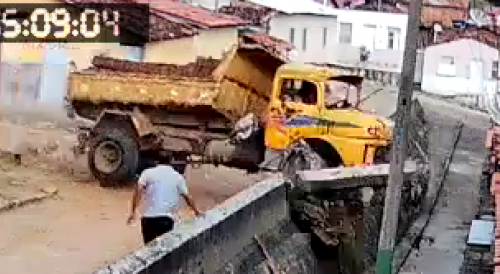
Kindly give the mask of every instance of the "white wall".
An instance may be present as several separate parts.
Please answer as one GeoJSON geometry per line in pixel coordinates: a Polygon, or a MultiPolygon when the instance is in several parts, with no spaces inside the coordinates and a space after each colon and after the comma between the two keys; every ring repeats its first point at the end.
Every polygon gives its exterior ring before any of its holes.
{"type": "Polygon", "coordinates": [[[498,60],[498,53],[496,49],[472,39],[462,39],[460,40],[428,47],[425,51],[423,71],[422,88],[425,91],[442,95],[453,95],[476,94],[484,93],[486,89],[494,88],[496,82],[492,77],[492,69],[493,61],[498,60]],[[454,73],[445,76],[439,73],[439,67],[442,57],[453,57],[454,61],[454,73]],[[479,78],[471,76],[471,64],[475,61],[482,62],[482,71],[479,78]]]}
{"type": "Polygon", "coordinates": [[[223,6],[226,6],[230,4],[231,0],[188,0],[187,2],[192,4],[194,5],[198,5],[208,9],[214,10],[223,6]]]}
{"type": "Polygon", "coordinates": [[[290,42],[290,31],[293,27],[295,31],[293,43],[297,52],[296,61],[303,62],[326,63],[330,63],[334,60],[335,52],[335,46],[337,34],[336,25],[337,25],[335,16],[305,15],[277,15],[270,20],[270,35],[277,37],[290,42]],[[303,45],[304,29],[307,29],[306,49],[304,50],[303,45]],[[323,43],[325,27],[327,29],[326,44],[323,43]]]}
{"type": "Polygon", "coordinates": [[[381,69],[393,71],[400,71],[402,64],[402,59],[404,50],[407,27],[407,20],[408,16],[405,14],[398,14],[367,11],[351,10],[336,10],[337,18],[337,32],[336,43],[338,41],[341,23],[352,23],[352,43],[349,45],[343,44],[339,44],[336,50],[344,54],[337,54],[336,63],[347,65],[356,65],[359,61],[359,48],[363,45],[368,46],[371,52],[370,57],[367,63],[367,68],[381,69]],[[399,29],[399,38],[396,44],[396,49],[390,49],[388,46],[388,40],[389,28],[395,28],[399,29]],[[365,25],[376,25],[375,37],[373,45],[366,45],[368,42],[369,33],[365,25]]]}

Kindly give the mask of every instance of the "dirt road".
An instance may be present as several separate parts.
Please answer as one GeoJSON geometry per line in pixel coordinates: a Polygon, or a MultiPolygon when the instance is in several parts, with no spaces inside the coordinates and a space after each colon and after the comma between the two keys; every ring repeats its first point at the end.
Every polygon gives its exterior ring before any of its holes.
{"type": "MultiPolygon", "coordinates": [[[[89,273],[98,268],[121,257],[141,244],[140,228],[137,223],[131,226],[125,224],[129,207],[130,189],[102,189],[90,177],[81,161],[73,160],[68,150],[73,138],[68,132],[52,128],[36,129],[17,128],[15,139],[31,148],[24,150],[33,152],[33,147],[38,148],[38,155],[24,157],[22,166],[17,166],[7,157],[0,157],[0,186],[0,193],[28,193],[28,190],[54,187],[58,189],[58,196],[30,205],[0,213],[0,263],[3,273],[72,274],[89,273]]],[[[203,209],[207,209],[221,202],[257,180],[257,176],[248,176],[239,171],[209,166],[205,166],[197,170],[190,169],[187,173],[189,187],[195,199],[203,209]]],[[[193,217],[191,212],[184,207],[180,218],[184,219],[193,217]]],[[[0,127],[0,132],[5,133],[13,125],[2,123],[0,127]]]]}

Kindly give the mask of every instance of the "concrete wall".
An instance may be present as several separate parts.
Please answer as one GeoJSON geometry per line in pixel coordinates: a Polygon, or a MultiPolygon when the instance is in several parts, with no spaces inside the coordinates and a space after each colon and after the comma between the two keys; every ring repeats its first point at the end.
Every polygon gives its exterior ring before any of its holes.
{"type": "Polygon", "coordinates": [[[405,44],[407,23],[407,14],[402,14],[382,13],[378,12],[349,10],[337,10],[337,35],[335,39],[337,46],[334,50],[340,54],[336,55],[335,62],[340,65],[351,66],[359,66],[359,48],[364,45],[371,51],[370,58],[364,66],[368,69],[388,70],[396,72],[401,70],[403,53],[405,44]],[[350,23],[352,26],[351,44],[339,44],[340,27],[342,23],[350,23]],[[394,49],[390,49],[388,43],[389,28],[398,28],[401,34],[397,37],[394,49]],[[365,25],[372,25],[376,26],[374,40],[369,39],[370,35],[365,25]]]}
{"type": "Polygon", "coordinates": [[[215,273],[266,273],[262,267],[264,258],[253,237],[259,234],[267,249],[275,258],[280,265],[288,268],[287,273],[317,273],[315,260],[312,255],[307,237],[299,233],[293,233],[294,229],[290,221],[286,199],[285,187],[282,181],[277,179],[267,179],[234,196],[219,206],[207,212],[204,217],[193,221],[182,223],[175,227],[173,231],[157,239],[148,245],[132,253],[115,263],[96,272],[96,274],[127,273],[187,273],[191,274],[200,273],[208,274],[215,273]],[[281,238],[285,235],[289,235],[286,239],[281,238]]]}
{"type": "Polygon", "coordinates": [[[426,49],[424,55],[424,61],[422,85],[422,89],[427,92],[442,95],[484,94],[485,89],[495,89],[495,81],[492,77],[492,67],[493,61],[498,60],[498,54],[497,50],[475,40],[469,39],[462,39],[453,42],[431,46],[426,49]],[[446,56],[453,57],[454,61],[453,72],[445,75],[439,71],[441,59],[446,56]],[[474,61],[482,63],[482,68],[478,74],[471,73],[471,66],[474,61]]]}
{"type": "Polygon", "coordinates": [[[304,15],[279,15],[272,18],[270,22],[270,35],[277,37],[290,42],[295,46],[297,52],[296,61],[302,62],[323,63],[332,63],[335,59],[335,45],[337,34],[337,28],[336,30],[337,21],[334,16],[304,15]],[[304,29],[307,29],[306,42],[306,48],[303,47],[304,33],[304,29]],[[324,43],[324,29],[327,28],[326,43],[324,43]],[[291,41],[291,29],[294,29],[294,41],[291,41]]]}

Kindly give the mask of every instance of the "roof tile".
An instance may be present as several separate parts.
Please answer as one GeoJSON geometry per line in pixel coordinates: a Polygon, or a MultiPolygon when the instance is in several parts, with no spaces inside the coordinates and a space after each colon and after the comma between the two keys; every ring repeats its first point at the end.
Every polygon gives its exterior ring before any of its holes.
{"type": "Polygon", "coordinates": [[[284,60],[288,60],[288,53],[294,48],[292,44],[284,40],[266,34],[258,33],[253,33],[251,34],[246,34],[242,37],[243,43],[248,44],[256,44],[260,45],[263,49],[276,56],[284,60]]]}
{"type": "Polygon", "coordinates": [[[253,25],[258,26],[264,26],[268,24],[267,19],[270,19],[270,15],[276,11],[271,8],[254,4],[245,2],[234,2],[230,4],[232,5],[221,7],[219,10],[220,13],[237,16],[252,23],[253,25]]]}
{"type": "Polygon", "coordinates": [[[494,48],[498,48],[499,43],[499,36],[495,32],[485,29],[471,27],[464,30],[459,30],[451,29],[440,33],[437,38],[437,43],[433,44],[439,44],[446,43],[454,41],[461,39],[470,39],[478,41],[487,45],[494,48]]]}
{"type": "Polygon", "coordinates": [[[173,0],[136,0],[140,3],[148,3],[154,9],[164,14],[183,19],[195,25],[208,28],[227,27],[245,25],[249,23],[241,18],[225,14],[218,14],[201,7],[193,6],[189,4],[183,3],[173,0]]]}
{"type": "Polygon", "coordinates": [[[440,6],[424,6],[422,9],[421,20],[421,24],[424,26],[429,27],[436,23],[440,24],[444,27],[449,28],[453,27],[453,20],[464,20],[468,18],[468,10],[465,8],[448,7],[440,6]]]}
{"type": "MultiPolygon", "coordinates": [[[[149,33],[149,41],[155,41],[168,40],[194,36],[198,33],[197,29],[192,26],[170,19],[164,15],[151,9],[149,11],[149,26],[144,26],[144,14],[142,14],[138,11],[134,10],[124,9],[125,13],[121,12],[123,18],[127,21],[126,25],[128,30],[140,35],[143,30],[148,29],[149,33]]],[[[138,3],[134,0],[65,0],[66,3],[73,4],[101,3],[112,4],[133,4],[138,3]]]]}

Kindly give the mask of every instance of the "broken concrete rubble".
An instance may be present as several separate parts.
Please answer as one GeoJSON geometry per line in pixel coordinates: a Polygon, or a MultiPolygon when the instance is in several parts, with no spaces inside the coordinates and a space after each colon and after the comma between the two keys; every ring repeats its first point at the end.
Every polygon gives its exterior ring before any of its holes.
{"type": "Polygon", "coordinates": [[[187,77],[210,78],[213,72],[219,64],[220,60],[209,58],[198,57],[196,61],[185,65],[164,64],[156,63],[140,63],[99,56],[95,56],[92,63],[94,67],[104,72],[109,71],[113,71],[133,73],[138,73],[154,75],[160,75],[172,77],[187,77]]]}

